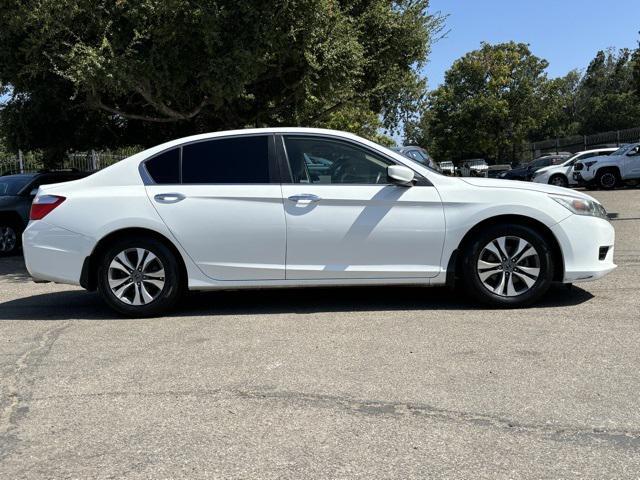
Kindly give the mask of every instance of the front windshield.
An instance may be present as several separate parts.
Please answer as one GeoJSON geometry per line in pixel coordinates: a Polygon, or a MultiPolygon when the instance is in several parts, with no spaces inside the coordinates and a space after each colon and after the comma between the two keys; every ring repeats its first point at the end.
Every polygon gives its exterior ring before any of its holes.
{"type": "Polygon", "coordinates": [[[14,175],[10,176],[0,177],[0,195],[15,195],[31,181],[33,177],[29,175],[14,175]]]}
{"type": "Polygon", "coordinates": [[[629,150],[635,146],[637,144],[626,144],[628,145],[624,145],[617,150],[612,153],[611,156],[619,156],[623,155],[629,150]]]}

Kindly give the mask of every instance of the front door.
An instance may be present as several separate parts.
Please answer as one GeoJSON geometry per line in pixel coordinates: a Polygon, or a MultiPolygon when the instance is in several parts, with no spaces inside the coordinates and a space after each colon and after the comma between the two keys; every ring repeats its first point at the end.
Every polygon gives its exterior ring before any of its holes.
{"type": "Polygon", "coordinates": [[[147,161],[145,166],[156,183],[147,186],[148,196],[164,222],[185,250],[202,271],[210,278],[223,281],[285,280],[285,224],[279,176],[271,171],[273,153],[268,143],[273,141],[273,135],[243,135],[190,143],[147,161]],[[175,162],[177,167],[165,168],[175,162]],[[163,161],[163,155],[172,157],[163,161]]]}
{"type": "Polygon", "coordinates": [[[445,229],[443,207],[436,189],[429,185],[406,187],[391,184],[387,178],[386,167],[394,162],[358,143],[321,136],[286,135],[280,138],[289,165],[292,182],[282,185],[287,228],[286,278],[290,280],[428,278],[439,274],[445,229]]]}
{"type": "Polygon", "coordinates": [[[622,174],[625,179],[636,179],[640,178],[640,144],[631,149],[627,152],[624,158],[624,165],[622,174]]]}

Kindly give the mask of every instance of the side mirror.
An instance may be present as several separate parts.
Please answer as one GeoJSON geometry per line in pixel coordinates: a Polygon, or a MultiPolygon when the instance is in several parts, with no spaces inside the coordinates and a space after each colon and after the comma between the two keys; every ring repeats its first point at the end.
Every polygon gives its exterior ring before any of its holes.
{"type": "Polygon", "coordinates": [[[627,153],[627,156],[638,156],[636,155],[640,154],[640,149],[636,148],[635,148],[631,150],[627,153]]]}
{"type": "Polygon", "coordinates": [[[413,186],[415,176],[414,171],[405,166],[397,165],[391,165],[387,167],[387,173],[388,177],[393,183],[404,186],[413,186]]]}

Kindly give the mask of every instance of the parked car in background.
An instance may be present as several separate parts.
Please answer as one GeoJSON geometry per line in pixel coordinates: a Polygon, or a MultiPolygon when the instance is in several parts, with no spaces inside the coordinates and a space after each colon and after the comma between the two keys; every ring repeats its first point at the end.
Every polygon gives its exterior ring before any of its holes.
{"type": "Polygon", "coordinates": [[[482,159],[470,159],[468,160],[462,160],[460,168],[460,175],[463,177],[484,177],[488,167],[486,160],[482,159]]]}
{"type": "Polygon", "coordinates": [[[391,149],[421,164],[425,165],[429,167],[437,170],[438,166],[424,148],[417,146],[405,146],[401,147],[395,147],[391,149]]]}
{"type": "Polygon", "coordinates": [[[443,161],[438,163],[439,170],[444,174],[447,175],[451,176],[455,176],[456,172],[456,168],[453,162],[451,161],[443,161]]]}
{"type": "Polygon", "coordinates": [[[20,248],[22,233],[29,221],[29,213],[33,199],[38,189],[42,185],[65,182],[82,178],[88,175],[87,173],[72,171],[45,171],[47,172],[30,173],[0,176],[0,257],[15,254],[20,248]]]}
{"type": "Polygon", "coordinates": [[[561,164],[571,156],[569,153],[561,154],[545,155],[519,167],[514,168],[499,175],[499,178],[503,179],[527,181],[531,179],[534,173],[538,170],[544,167],[561,164]]]}
{"type": "Polygon", "coordinates": [[[511,166],[508,164],[500,164],[496,165],[489,165],[485,173],[485,176],[489,178],[496,178],[503,172],[511,170],[511,166]]]}
{"type": "Polygon", "coordinates": [[[605,189],[612,189],[624,183],[636,183],[640,182],[640,143],[635,143],[622,146],[608,156],[601,156],[579,161],[574,165],[574,180],[580,185],[591,187],[597,187],[605,189]]]}
{"type": "Polygon", "coordinates": [[[541,168],[534,173],[532,180],[537,183],[546,183],[562,187],[566,187],[577,184],[573,177],[573,167],[576,162],[598,156],[606,156],[617,150],[617,148],[601,148],[578,152],[560,165],[554,165],[541,168]]]}
{"type": "Polygon", "coordinates": [[[242,130],[199,135],[175,140],[139,153],[77,182],[40,187],[31,210],[31,220],[23,235],[26,266],[34,280],[74,284],[99,291],[107,305],[128,316],[158,315],[174,305],[184,290],[361,285],[451,285],[457,278],[477,300],[495,306],[515,308],[538,301],[554,281],[568,283],[598,279],[613,270],[614,230],[601,203],[586,194],[546,185],[517,183],[485,178],[458,178],[445,176],[386,148],[351,134],[321,129],[277,128],[242,130]],[[313,167],[328,163],[329,169],[316,174],[313,167]]]}

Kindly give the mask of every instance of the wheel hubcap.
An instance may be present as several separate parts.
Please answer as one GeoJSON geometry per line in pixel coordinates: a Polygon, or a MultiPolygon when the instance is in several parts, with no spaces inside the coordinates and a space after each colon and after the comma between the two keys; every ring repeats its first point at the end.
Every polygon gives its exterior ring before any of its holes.
{"type": "Polygon", "coordinates": [[[614,186],[616,182],[616,178],[613,174],[607,173],[608,174],[604,174],[601,178],[601,181],[602,185],[606,187],[610,187],[614,186]]]}
{"type": "Polygon", "coordinates": [[[560,177],[556,177],[552,179],[552,184],[556,186],[563,186],[565,185],[565,181],[560,177]]]}
{"type": "Polygon", "coordinates": [[[17,243],[17,236],[15,231],[12,227],[6,226],[0,226],[0,252],[8,252],[12,251],[15,247],[17,243]]]}
{"type": "Polygon", "coordinates": [[[484,287],[495,294],[506,297],[512,297],[520,295],[531,289],[535,284],[540,274],[540,259],[537,251],[528,241],[516,236],[504,236],[495,239],[488,243],[481,251],[477,265],[477,273],[484,287]]]}
{"type": "Polygon", "coordinates": [[[148,250],[140,248],[133,248],[122,251],[114,257],[109,266],[108,273],[108,283],[113,295],[125,304],[139,306],[151,303],[160,295],[165,285],[165,273],[163,264],[157,256],[148,250]]]}

